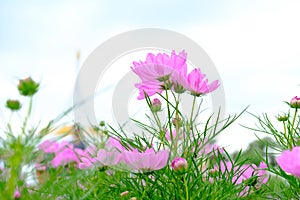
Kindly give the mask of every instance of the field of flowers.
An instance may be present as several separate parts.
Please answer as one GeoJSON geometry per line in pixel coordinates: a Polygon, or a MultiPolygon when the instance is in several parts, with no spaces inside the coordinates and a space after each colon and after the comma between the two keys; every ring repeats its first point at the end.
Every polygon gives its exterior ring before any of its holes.
{"type": "MultiPolygon", "coordinates": [[[[139,91],[138,100],[147,102],[151,116],[147,116],[151,125],[143,123],[135,119],[131,119],[144,132],[138,133],[127,133],[121,126],[117,129],[102,121],[89,127],[83,127],[77,123],[67,126],[59,122],[72,108],[61,113],[57,118],[50,121],[46,127],[28,125],[35,99],[34,98],[39,89],[39,84],[30,78],[20,80],[17,88],[21,96],[29,101],[28,111],[23,120],[22,126],[17,129],[12,126],[12,122],[8,122],[0,142],[0,199],[128,199],[132,200],[151,199],[299,199],[300,195],[300,163],[299,116],[300,100],[297,96],[286,102],[287,108],[286,114],[282,114],[273,119],[266,114],[259,116],[252,114],[257,120],[258,126],[249,128],[256,132],[262,132],[268,134],[273,140],[258,140],[264,145],[263,154],[256,149],[251,149],[256,158],[255,162],[244,154],[242,150],[234,155],[229,154],[225,148],[215,144],[216,137],[234,122],[245,110],[240,113],[221,118],[219,113],[213,113],[206,119],[202,118],[201,123],[195,120],[201,113],[196,101],[217,90],[220,84],[218,80],[210,82],[198,67],[189,71],[187,65],[187,55],[185,51],[177,53],[174,51],[170,54],[161,53],[155,54],[149,53],[144,61],[133,62],[132,70],[140,78],[140,82],[135,85],[139,91]],[[181,97],[184,93],[192,96],[193,102],[190,106],[190,116],[185,116],[180,106],[181,97]],[[61,132],[60,138],[49,139],[48,135],[54,132],[61,132]],[[64,136],[72,134],[76,138],[72,142],[64,140],[64,136]],[[161,119],[158,114],[164,110],[167,114],[166,119],[161,119]],[[282,126],[276,128],[274,120],[278,120],[282,126]]],[[[5,106],[12,111],[12,115],[17,114],[20,109],[26,109],[19,100],[8,99],[5,106]]]]}

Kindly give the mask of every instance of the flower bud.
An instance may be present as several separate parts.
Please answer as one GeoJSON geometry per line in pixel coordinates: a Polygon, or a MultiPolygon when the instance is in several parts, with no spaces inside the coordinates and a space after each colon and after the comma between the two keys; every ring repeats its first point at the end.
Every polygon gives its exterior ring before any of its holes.
{"type": "Polygon", "coordinates": [[[105,125],[105,121],[100,121],[99,124],[99,126],[104,127],[105,125]]]}
{"type": "Polygon", "coordinates": [[[296,96],[292,98],[290,102],[291,109],[292,108],[300,108],[300,98],[299,98],[296,96]]]}
{"type": "Polygon", "coordinates": [[[176,128],[177,126],[180,127],[182,126],[182,119],[178,116],[172,119],[172,123],[176,128]]]}
{"type": "Polygon", "coordinates": [[[185,158],[178,157],[174,159],[171,164],[172,169],[176,172],[185,172],[186,168],[187,170],[188,164],[185,158]]]}
{"type": "Polygon", "coordinates": [[[220,172],[218,171],[220,170],[215,169],[211,169],[207,171],[209,172],[208,173],[210,177],[217,177],[220,172]]]}
{"type": "Polygon", "coordinates": [[[20,80],[18,85],[18,89],[21,95],[26,96],[32,96],[38,91],[39,85],[39,84],[34,81],[31,77],[28,77],[28,78],[20,80]]]}
{"type": "Polygon", "coordinates": [[[154,98],[156,99],[153,99],[151,108],[152,112],[157,112],[161,111],[161,102],[158,98],[154,98]]]}
{"type": "Polygon", "coordinates": [[[129,191],[125,191],[121,193],[120,196],[123,197],[129,194],[129,191]]]}
{"type": "Polygon", "coordinates": [[[277,120],[281,122],[282,121],[287,121],[288,119],[288,115],[284,114],[280,115],[278,115],[277,118],[277,120]]]}
{"type": "Polygon", "coordinates": [[[17,100],[10,100],[10,99],[6,101],[6,107],[10,109],[11,111],[15,111],[20,110],[21,106],[21,103],[17,100]]]}
{"type": "Polygon", "coordinates": [[[16,189],[14,193],[14,199],[20,199],[21,195],[18,189],[16,189]]]}

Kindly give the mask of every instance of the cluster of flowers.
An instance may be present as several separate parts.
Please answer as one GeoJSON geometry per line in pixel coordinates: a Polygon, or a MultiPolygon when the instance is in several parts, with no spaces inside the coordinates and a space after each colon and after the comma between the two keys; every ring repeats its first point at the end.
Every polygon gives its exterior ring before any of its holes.
{"type": "MultiPolygon", "coordinates": [[[[117,139],[110,137],[105,147],[97,150],[96,147],[88,147],[84,150],[74,147],[74,145],[66,141],[58,142],[46,140],[37,147],[47,154],[54,154],[54,157],[48,165],[54,168],[72,163],[79,169],[86,169],[91,168],[95,166],[99,167],[108,166],[113,167],[111,166],[121,165],[127,169],[138,171],[149,171],[158,170],[166,166],[169,156],[169,150],[164,150],[156,151],[152,148],[148,148],[141,152],[140,150],[132,148],[133,149],[126,149],[117,139]]],[[[38,164],[40,170],[45,169],[38,164]]]]}
{"type": "MultiPolygon", "coordinates": [[[[55,168],[66,165],[72,162],[78,169],[86,169],[91,168],[94,166],[100,167],[103,166],[110,166],[110,167],[118,165],[127,166],[127,169],[143,172],[148,171],[152,171],[161,169],[166,166],[168,161],[170,152],[168,149],[157,151],[154,150],[154,148],[147,148],[142,152],[135,148],[128,149],[123,146],[120,141],[112,137],[110,137],[105,147],[98,150],[94,147],[88,147],[84,150],[74,147],[74,145],[66,141],[59,142],[46,140],[37,147],[46,154],[53,154],[54,156],[50,163],[43,165],[39,163],[36,164],[36,169],[40,171],[46,170],[47,166],[55,168]]],[[[218,146],[218,145],[206,143],[206,140],[203,145],[206,145],[199,150],[199,155],[208,155],[213,153],[211,152],[223,152],[223,149],[218,146]]],[[[201,142],[199,145],[202,146],[201,142]]],[[[173,159],[176,160],[177,158],[173,159]]]]}
{"type": "Polygon", "coordinates": [[[157,93],[161,93],[165,90],[171,89],[177,93],[183,93],[188,90],[192,95],[199,96],[213,91],[219,87],[219,82],[220,81],[216,80],[209,84],[204,74],[197,68],[193,69],[190,73],[187,73],[187,54],[183,51],[178,54],[172,51],[171,55],[164,53],[159,53],[156,55],[149,53],[145,61],[133,62],[133,66],[132,68],[133,72],[137,74],[141,80],[141,83],[137,83],[135,86],[139,89],[139,94],[138,99],[142,99],[145,98],[145,92],[149,97],[157,93]]]}
{"type": "MultiPolygon", "coordinates": [[[[161,150],[156,152],[153,148],[147,148],[145,151],[141,152],[137,149],[127,150],[117,139],[110,137],[108,141],[105,149],[100,149],[96,152],[96,147],[89,147],[84,150],[76,148],[70,143],[63,141],[61,143],[46,140],[37,147],[45,153],[55,155],[50,164],[54,168],[72,163],[79,169],[88,169],[94,167],[113,166],[122,165],[127,167],[123,169],[129,169],[136,172],[146,172],[159,170],[167,166],[170,153],[169,150],[161,150]]],[[[224,162],[219,165],[215,164],[213,169],[208,171],[210,175],[215,171],[220,171],[223,173],[233,171],[235,175],[231,181],[235,184],[241,184],[242,182],[254,177],[257,177],[257,186],[266,183],[268,179],[266,175],[265,168],[267,168],[265,163],[261,163],[261,166],[243,164],[241,167],[234,167],[230,161],[224,162]]],[[[188,168],[188,163],[185,158],[177,157],[171,161],[170,167],[176,172],[184,173],[188,168]]],[[[213,155],[213,153],[223,153],[222,148],[214,144],[205,144],[205,147],[199,151],[199,155],[213,155]]],[[[46,166],[41,166],[37,163],[37,170],[46,170],[46,166]]],[[[211,177],[209,181],[214,181],[211,177]]]]}
{"type": "MultiPolygon", "coordinates": [[[[284,150],[276,159],[277,162],[280,167],[286,172],[290,174],[295,176],[300,177],[300,146],[294,146],[290,148],[292,149],[286,150],[284,150]]],[[[300,107],[300,98],[296,96],[292,98],[290,102],[290,107],[295,109],[295,113],[300,107]]],[[[286,121],[288,120],[288,116],[281,116],[277,118],[280,121],[286,121]]]]}

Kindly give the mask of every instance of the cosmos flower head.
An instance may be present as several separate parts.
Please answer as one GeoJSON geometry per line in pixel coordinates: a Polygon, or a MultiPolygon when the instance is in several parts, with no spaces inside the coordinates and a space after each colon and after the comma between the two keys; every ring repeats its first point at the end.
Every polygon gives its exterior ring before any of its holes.
{"type": "Polygon", "coordinates": [[[284,150],[279,157],[276,158],[276,160],[278,164],[285,172],[295,176],[300,177],[300,147],[295,147],[291,150],[284,150]]]}
{"type": "Polygon", "coordinates": [[[169,156],[169,150],[162,150],[155,152],[153,148],[149,148],[151,149],[146,149],[144,152],[128,151],[127,150],[123,151],[124,161],[127,166],[132,170],[139,172],[148,172],[157,170],[161,169],[167,165],[167,163],[169,156]]]}

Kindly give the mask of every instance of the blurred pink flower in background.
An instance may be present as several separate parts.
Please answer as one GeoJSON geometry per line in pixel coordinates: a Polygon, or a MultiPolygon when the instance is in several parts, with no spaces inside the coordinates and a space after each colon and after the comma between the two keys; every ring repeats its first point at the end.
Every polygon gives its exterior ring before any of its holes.
{"type": "Polygon", "coordinates": [[[45,140],[45,141],[38,145],[38,149],[41,150],[46,153],[55,153],[57,150],[59,146],[59,144],[55,141],[45,140]]]}
{"type": "Polygon", "coordinates": [[[169,130],[166,130],[166,132],[165,136],[168,141],[172,141],[173,138],[173,141],[176,137],[176,129],[173,129],[172,134],[172,138],[171,140],[171,135],[169,130]]]}
{"type": "Polygon", "coordinates": [[[80,161],[77,155],[74,150],[69,147],[67,148],[66,148],[61,151],[57,152],[53,160],[52,161],[52,166],[55,167],[63,166],[69,163],[76,162],[74,163],[79,163],[80,161]]]}
{"type": "Polygon", "coordinates": [[[214,154],[212,153],[218,154],[218,152],[222,153],[224,152],[223,148],[222,148],[219,146],[215,144],[208,143],[206,138],[206,140],[203,141],[205,142],[199,142],[199,145],[200,149],[198,153],[198,154],[203,155],[214,154]]]}
{"type": "Polygon", "coordinates": [[[59,142],[49,140],[45,140],[45,141],[38,145],[38,149],[43,151],[45,153],[55,153],[62,150],[67,146],[73,145],[71,144],[67,141],[63,141],[59,142]]]}
{"type": "Polygon", "coordinates": [[[48,168],[44,165],[41,165],[40,163],[35,163],[35,166],[36,170],[40,171],[44,171],[48,168]]]}
{"type": "MultiPolygon", "coordinates": [[[[268,177],[266,175],[266,170],[265,170],[267,167],[265,163],[260,163],[260,166],[256,166],[255,164],[251,165],[245,164],[240,167],[234,167],[232,170],[232,163],[229,161],[225,161],[227,162],[221,162],[220,165],[220,169],[222,173],[234,171],[232,172],[235,174],[232,179],[232,182],[236,184],[239,184],[248,179],[252,177],[257,176],[258,180],[258,182],[264,184],[268,181],[268,177]]],[[[219,166],[215,166],[215,170],[219,169],[219,166]]]]}
{"type": "Polygon", "coordinates": [[[125,150],[123,153],[124,159],[125,164],[131,169],[136,171],[143,172],[152,171],[161,169],[167,165],[167,163],[169,155],[169,150],[162,150],[155,152],[152,148],[142,152],[137,152],[129,151],[125,150]]]}
{"type": "Polygon", "coordinates": [[[21,195],[18,189],[19,188],[17,188],[14,193],[14,198],[16,199],[20,199],[21,195]]]}
{"type": "Polygon", "coordinates": [[[122,153],[115,151],[107,151],[104,149],[100,149],[98,152],[96,160],[98,161],[96,162],[100,162],[100,165],[105,166],[113,166],[119,164],[123,159],[122,153]]]}
{"type": "Polygon", "coordinates": [[[96,158],[88,157],[80,157],[80,161],[78,162],[77,167],[80,169],[89,169],[93,167],[97,160],[96,158]]]}
{"type": "Polygon", "coordinates": [[[276,160],[279,166],[286,172],[298,177],[300,177],[300,147],[295,147],[291,150],[284,150],[279,157],[276,158],[276,160]]]}

